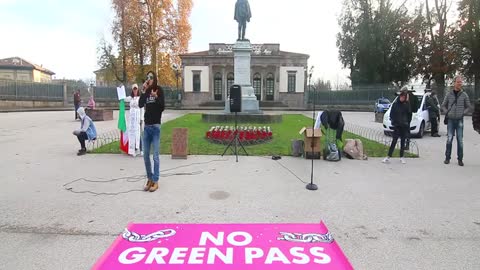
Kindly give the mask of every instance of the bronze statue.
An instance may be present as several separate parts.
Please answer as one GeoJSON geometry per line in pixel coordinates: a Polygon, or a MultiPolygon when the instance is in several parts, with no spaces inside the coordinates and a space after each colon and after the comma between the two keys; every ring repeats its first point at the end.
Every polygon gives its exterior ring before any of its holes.
{"type": "Polygon", "coordinates": [[[234,18],[238,23],[238,40],[246,40],[245,37],[246,28],[247,22],[250,22],[251,14],[250,6],[249,5],[248,0],[237,0],[235,7],[235,11],[234,18]]]}

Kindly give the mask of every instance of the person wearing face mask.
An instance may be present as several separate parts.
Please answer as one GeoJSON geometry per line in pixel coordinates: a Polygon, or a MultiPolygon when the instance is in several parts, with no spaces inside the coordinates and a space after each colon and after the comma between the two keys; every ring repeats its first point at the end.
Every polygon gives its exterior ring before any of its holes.
{"type": "Polygon", "coordinates": [[[406,164],[406,161],[404,157],[405,148],[405,144],[409,134],[410,122],[411,107],[408,101],[408,87],[403,87],[400,92],[399,96],[395,102],[393,103],[390,115],[391,121],[394,128],[393,137],[391,145],[389,150],[388,155],[382,162],[385,163],[389,163],[395,149],[399,137],[401,141],[400,150],[400,160],[402,164],[406,164]]]}
{"type": "Polygon", "coordinates": [[[165,108],[165,101],[163,89],[158,85],[158,81],[156,75],[153,71],[147,72],[147,78],[143,86],[142,93],[139,100],[139,108],[145,108],[144,119],[144,142],[143,144],[144,160],[147,176],[147,182],[144,188],[145,191],[153,192],[157,190],[160,173],[159,149],[160,145],[161,122],[162,114],[165,108]],[[153,172],[151,165],[150,155],[151,147],[153,150],[153,172]]]}
{"type": "Polygon", "coordinates": [[[86,140],[91,141],[96,139],[97,135],[96,128],[94,124],[94,123],[90,117],[86,115],[85,110],[83,107],[79,107],[77,111],[79,117],[81,122],[81,125],[80,129],[74,131],[73,133],[77,138],[82,148],[78,151],[77,156],[85,155],[86,153],[86,149],[85,142],[86,140]]]}
{"type": "Polygon", "coordinates": [[[130,96],[126,97],[125,102],[130,102],[130,107],[129,114],[127,131],[128,135],[129,145],[128,154],[134,157],[141,153],[141,128],[143,121],[143,108],[139,108],[140,92],[137,83],[132,86],[132,91],[130,96]]]}

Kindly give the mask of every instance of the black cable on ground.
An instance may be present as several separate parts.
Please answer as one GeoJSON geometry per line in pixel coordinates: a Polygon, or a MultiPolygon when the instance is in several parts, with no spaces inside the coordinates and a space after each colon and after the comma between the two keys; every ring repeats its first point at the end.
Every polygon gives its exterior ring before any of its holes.
{"type": "MultiPolygon", "coordinates": [[[[134,176],[131,176],[116,178],[105,180],[89,180],[84,178],[80,178],[67,183],[63,185],[64,189],[70,192],[77,194],[91,194],[97,196],[103,195],[110,196],[114,196],[134,192],[144,192],[144,189],[134,189],[121,192],[96,192],[88,190],[84,191],[76,191],[71,187],[67,187],[70,185],[77,182],[81,181],[91,183],[107,183],[125,180],[126,182],[133,183],[142,181],[146,181],[145,179],[146,175],[138,175],[134,176]]],[[[182,168],[184,168],[196,165],[202,165],[211,163],[216,162],[224,162],[229,160],[227,159],[218,159],[205,162],[200,162],[192,163],[171,168],[160,171],[162,172],[166,172],[182,168]]],[[[201,171],[187,172],[172,173],[166,174],[161,174],[161,177],[181,176],[185,176],[198,175],[204,172],[200,170],[201,171]]]]}

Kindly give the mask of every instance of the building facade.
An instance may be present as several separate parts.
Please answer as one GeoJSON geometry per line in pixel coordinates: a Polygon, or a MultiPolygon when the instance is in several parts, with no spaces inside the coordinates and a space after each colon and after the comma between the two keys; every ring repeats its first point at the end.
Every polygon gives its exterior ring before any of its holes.
{"type": "MultiPolygon", "coordinates": [[[[279,44],[252,44],[253,48],[251,62],[251,83],[261,106],[287,106],[293,108],[305,108],[305,91],[307,83],[307,68],[309,55],[282,51],[279,44]]],[[[183,71],[184,96],[181,104],[188,106],[200,106],[204,104],[221,104],[228,99],[230,87],[234,84],[234,65],[233,44],[211,43],[208,51],[197,52],[181,55],[183,71]]]]}
{"type": "Polygon", "coordinates": [[[0,79],[7,80],[11,80],[29,82],[52,82],[52,77],[55,73],[41,66],[36,65],[29,62],[19,57],[14,57],[10,58],[0,59],[0,79]]]}

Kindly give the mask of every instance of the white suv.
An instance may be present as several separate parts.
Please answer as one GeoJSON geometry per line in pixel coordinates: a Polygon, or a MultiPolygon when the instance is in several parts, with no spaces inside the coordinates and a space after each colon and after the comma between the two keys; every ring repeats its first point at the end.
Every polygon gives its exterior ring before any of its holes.
{"type": "MultiPolygon", "coordinates": [[[[411,135],[420,138],[424,136],[425,131],[430,130],[431,126],[426,100],[430,93],[420,94],[422,93],[413,92],[420,102],[420,106],[417,111],[413,113],[412,118],[410,125],[410,131],[411,135]]],[[[394,103],[398,99],[398,95],[392,103],[392,105],[384,115],[383,124],[384,131],[385,135],[391,136],[393,132],[393,127],[391,123],[390,117],[390,113],[394,103]]]]}

